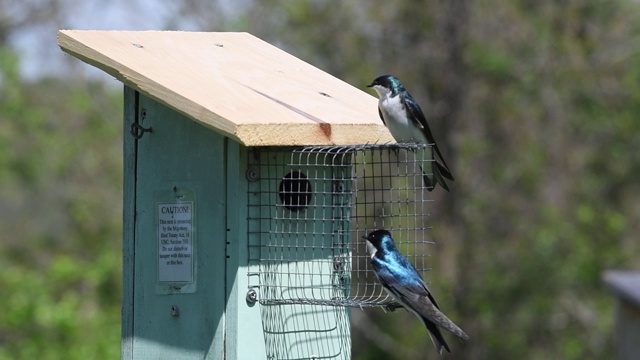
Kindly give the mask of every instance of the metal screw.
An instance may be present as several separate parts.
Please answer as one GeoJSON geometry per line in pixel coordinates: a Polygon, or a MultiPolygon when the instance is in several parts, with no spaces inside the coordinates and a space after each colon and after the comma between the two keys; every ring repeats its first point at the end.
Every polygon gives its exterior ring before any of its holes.
{"type": "Polygon", "coordinates": [[[171,310],[171,316],[176,317],[180,316],[179,315],[179,309],[177,305],[172,305],[171,310]]]}
{"type": "Polygon", "coordinates": [[[179,186],[174,186],[173,189],[175,196],[175,198],[179,200],[184,198],[184,194],[183,189],[178,187],[179,186]]]}
{"type": "Polygon", "coordinates": [[[246,173],[246,177],[249,182],[254,182],[259,180],[259,173],[258,169],[254,166],[251,166],[247,168],[246,173]]]}
{"type": "Polygon", "coordinates": [[[334,182],[334,192],[336,193],[340,193],[344,192],[345,188],[344,186],[344,182],[339,180],[338,180],[334,182]]]}
{"type": "Polygon", "coordinates": [[[246,296],[246,301],[251,304],[255,303],[257,301],[258,297],[257,292],[253,289],[249,289],[246,296]]]}

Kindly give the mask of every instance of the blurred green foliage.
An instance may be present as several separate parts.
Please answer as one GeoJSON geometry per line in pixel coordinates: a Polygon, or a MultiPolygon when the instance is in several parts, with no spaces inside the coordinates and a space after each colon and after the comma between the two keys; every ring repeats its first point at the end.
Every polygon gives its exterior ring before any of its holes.
{"type": "Polygon", "coordinates": [[[74,83],[57,79],[41,79],[34,83],[26,83],[18,75],[18,57],[8,49],[0,47],[0,199],[0,231],[3,235],[0,250],[0,286],[3,290],[0,303],[5,315],[0,316],[0,359],[95,359],[118,358],[120,353],[121,260],[121,95],[107,90],[103,84],[82,80],[74,83]]]}
{"type": "MultiPolygon", "coordinates": [[[[195,22],[205,30],[247,30],[361,89],[375,77],[386,72],[397,75],[423,107],[456,179],[449,195],[437,190],[431,220],[434,245],[428,280],[444,311],[472,337],[465,345],[449,337],[455,359],[597,359],[613,357],[613,301],[600,282],[600,273],[607,268],[639,269],[640,165],[640,8],[636,2],[625,0],[541,1],[457,0],[414,2],[316,0],[287,2],[250,0],[234,20],[222,20],[209,2],[187,2],[176,13],[183,18],[172,23],[195,22]]],[[[0,359],[98,359],[119,357],[121,282],[121,94],[102,83],[69,74],[28,82],[17,75],[19,59],[11,49],[0,45],[0,234],[0,285],[5,295],[0,298],[0,359]]],[[[401,310],[391,313],[353,310],[353,351],[355,359],[413,359],[436,358],[426,331],[412,315],[401,310]]]]}

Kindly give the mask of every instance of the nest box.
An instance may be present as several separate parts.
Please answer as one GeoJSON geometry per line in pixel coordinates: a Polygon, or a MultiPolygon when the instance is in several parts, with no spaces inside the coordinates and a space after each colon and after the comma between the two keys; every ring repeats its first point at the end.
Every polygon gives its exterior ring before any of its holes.
{"type": "Polygon", "coordinates": [[[429,146],[396,144],[378,117],[376,98],[247,33],[84,31],[59,31],[58,42],[64,51],[106,72],[124,83],[124,204],[122,358],[195,359],[349,359],[351,352],[349,313],[352,307],[388,306],[389,300],[373,276],[361,237],[374,228],[392,229],[397,244],[419,270],[426,269],[424,244],[429,200],[421,178],[432,160],[429,146]]]}

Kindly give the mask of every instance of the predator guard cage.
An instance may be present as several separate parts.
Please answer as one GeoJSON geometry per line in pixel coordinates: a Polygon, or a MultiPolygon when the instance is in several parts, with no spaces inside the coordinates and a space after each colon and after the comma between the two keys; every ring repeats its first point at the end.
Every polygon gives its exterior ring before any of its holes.
{"type": "Polygon", "coordinates": [[[263,305],[292,304],[311,304],[354,307],[393,306],[393,303],[376,279],[370,267],[363,236],[375,229],[384,228],[390,230],[400,251],[406,255],[419,272],[426,271],[426,252],[429,208],[429,190],[423,181],[423,176],[429,176],[432,159],[430,146],[413,144],[331,146],[307,147],[297,149],[255,148],[249,155],[247,175],[249,196],[249,260],[255,270],[249,273],[250,300],[257,300],[263,305]]]}

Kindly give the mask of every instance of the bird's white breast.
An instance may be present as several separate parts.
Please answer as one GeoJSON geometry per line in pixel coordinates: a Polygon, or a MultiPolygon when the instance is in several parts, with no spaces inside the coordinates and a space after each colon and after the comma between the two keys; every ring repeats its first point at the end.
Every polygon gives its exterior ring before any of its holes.
{"type": "Polygon", "coordinates": [[[425,143],[427,142],[421,130],[417,127],[412,119],[408,118],[406,109],[399,95],[392,97],[390,92],[379,98],[379,107],[387,127],[397,142],[412,142],[425,143]]]}
{"type": "Polygon", "coordinates": [[[373,244],[370,241],[366,240],[366,244],[367,250],[369,254],[371,259],[373,259],[374,258],[377,251],[377,250],[373,244]]]}

